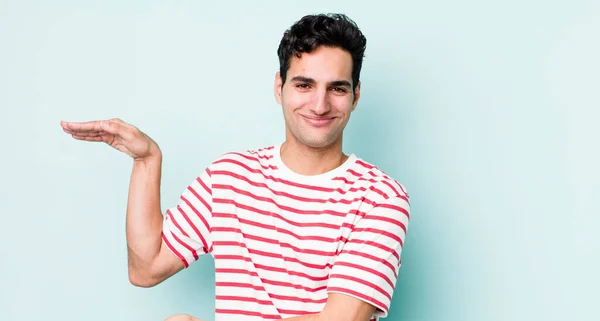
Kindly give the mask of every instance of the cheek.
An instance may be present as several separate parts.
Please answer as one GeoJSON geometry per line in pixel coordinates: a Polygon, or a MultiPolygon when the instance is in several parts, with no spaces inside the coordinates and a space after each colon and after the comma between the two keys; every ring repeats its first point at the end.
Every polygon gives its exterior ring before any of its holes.
{"type": "Polygon", "coordinates": [[[340,113],[345,114],[347,117],[352,111],[353,104],[352,103],[352,99],[347,97],[336,97],[332,99],[331,98],[330,102],[333,108],[340,113]]]}
{"type": "Polygon", "coordinates": [[[293,110],[300,108],[304,107],[302,106],[310,105],[311,101],[311,99],[310,95],[306,94],[291,92],[285,94],[283,101],[285,107],[286,105],[286,109],[293,110]]]}

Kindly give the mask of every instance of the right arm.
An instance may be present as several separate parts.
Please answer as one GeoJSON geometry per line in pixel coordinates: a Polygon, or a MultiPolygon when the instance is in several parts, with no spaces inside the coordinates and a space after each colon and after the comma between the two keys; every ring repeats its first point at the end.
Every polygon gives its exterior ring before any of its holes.
{"type": "Polygon", "coordinates": [[[150,287],[158,284],[185,267],[183,262],[174,255],[167,247],[162,239],[163,216],[160,207],[160,187],[162,155],[142,160],[134,160],[129,190],[126,219],[126,234],[127,242],[129,279],[132,284],[143,287],[150,287]]]}
{"type": "Polygon", "coordinates": [[[159,147],[152,139],[135,127],[118,119],[113,119],[109,121],[95,121],[83,123],[60,122],[64,131],[76,139],[94,142],[103,142],[133,158],[134,162],[130,183],[126,217],[126,233],[128,253],[128,263],[129,279],[132,284],[143,287],[150,287],[158,284],[184,268],[184,263],[169,250],[162,239],[163,216],[161,212],[160,201],[160,190],[162,155],[159,147]]]}

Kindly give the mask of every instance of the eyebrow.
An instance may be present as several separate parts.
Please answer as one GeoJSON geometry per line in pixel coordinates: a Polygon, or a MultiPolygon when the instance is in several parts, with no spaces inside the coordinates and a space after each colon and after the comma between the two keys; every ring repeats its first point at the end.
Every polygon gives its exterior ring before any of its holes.
{"type": "MultiPolygon", "coordinates": [[[[307,83],[314,84],[317,82],[313,79],[308,77],[300,76],[296,76],[291,79],[291,82],[302,82],[307,83]]],[[[352,86],[350,82],[345,80],[337,80],[329,83],[330,86],[334,86],[339,87],[337,86],[352,88],[352,86]]]]}
{"type": "Polygon", "coordinates": [[[352,88],[352,87],[351,83],[345,80],[337,80],[339,81],[334,81],[330,83],[331,86],[340,87],[345,87],[352,88]]]}

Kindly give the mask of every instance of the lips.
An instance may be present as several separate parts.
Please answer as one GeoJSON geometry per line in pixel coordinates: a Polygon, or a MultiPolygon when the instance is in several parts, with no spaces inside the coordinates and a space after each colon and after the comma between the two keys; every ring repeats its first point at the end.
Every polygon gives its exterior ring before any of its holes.
{"type": "Polygon", "coordinates": [[[307,122],[311,125],[315,127],[323,127],[328,125],[333,122],[334,118],[331,117],[325,118],[312,117],[302,116],[305,120],[307,122]]]}

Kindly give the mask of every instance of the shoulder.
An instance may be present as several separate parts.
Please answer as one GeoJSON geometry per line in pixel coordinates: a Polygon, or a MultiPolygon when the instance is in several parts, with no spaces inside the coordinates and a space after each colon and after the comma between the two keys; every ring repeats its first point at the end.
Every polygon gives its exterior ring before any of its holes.
{"type": "Polygon", "coordinates": [[[362,202],[360,211],[366,214],[364,216],[374,215],[381,221],[380,223],[389,227],[386,228],[402,228],[405,232],[410,216],[410,202],[409,195],[405,186],[376,166],[362,159],[357,158],[353,166],[354,171],[353,175],[358,176],[356,182],[360,182],[360,187],[365,189],[366,193],[362,202]]]}
{"type": "Polygon", "coordinates": [[[208,169],[210,172],[235,168],[240,168],[248,170],[259,169],[265,169],[270,167],[273,159],[273,154],[275,150],[275,146],[271,145],[260,148],[227,152],[218,157],[209,165],[208,169]]]}
{"type": "Polygon", "coordinates": [[[353,175],[356,176],[356,180],[361,182],[364,187],[368,190],[371,195],[370,199],[375,203],[374,205],[388,202],[398,198],[408,203],[409,201],[409,195],[405,186],[382,170],[375,165],[363,159],[356,157],[355,161],[352,167],[353,175]]]}

